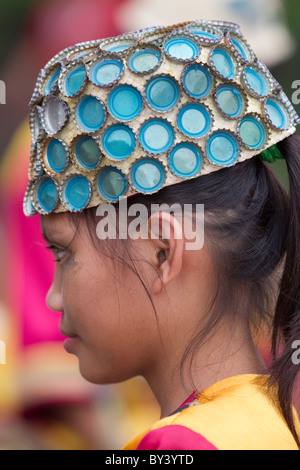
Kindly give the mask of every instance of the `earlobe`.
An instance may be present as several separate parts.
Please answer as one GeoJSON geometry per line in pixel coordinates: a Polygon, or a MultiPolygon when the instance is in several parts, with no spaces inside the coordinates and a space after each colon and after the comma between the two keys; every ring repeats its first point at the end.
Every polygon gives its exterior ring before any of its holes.
{"type": "Polygon", "coordinates": [[[185,241],[182,232],[182,227],[176,218],[172,215],[162,211],[152,214],[148,221],[148,233],[152,240],[157,255],[157,266],[159,275],[156,279],[153,285],[153,289],[154,293],[159,294],[162,290],[169,283],[179,276],[181,272],[183,259],[185,241]]]}

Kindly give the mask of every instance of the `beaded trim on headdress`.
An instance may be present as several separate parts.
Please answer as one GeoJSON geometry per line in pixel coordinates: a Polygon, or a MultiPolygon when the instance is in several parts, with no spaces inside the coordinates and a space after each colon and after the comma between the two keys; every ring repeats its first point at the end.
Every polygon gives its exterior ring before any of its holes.
{"type": "Polygon", "coordinates": [[[196,21],[168,27],[156,27],[113,38],[77,44],[59,53],[41,70],[30,104],[30,122],[32,141],[29,171],[29,181],[24,200],[24,212],[26,216],[64,212],[76,212],[107,202],[114,202],[138,193],[151,194],[165,187],[236,164],[264,151],[295,132],[295,127],[300,121],[291,103],[266,66],[257,58],[236,24],[216,21],[196,21]]]}

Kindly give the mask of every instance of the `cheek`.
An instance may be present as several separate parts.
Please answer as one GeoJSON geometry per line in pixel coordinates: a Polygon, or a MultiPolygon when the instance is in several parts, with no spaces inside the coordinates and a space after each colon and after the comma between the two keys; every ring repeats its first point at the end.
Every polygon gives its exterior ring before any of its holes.
{"type": "Polygon", "coordinates": [[[78,270],[72,277],[64,282],[65,297],[65,320],[70,323],[81,340],[76,354],[79,358],[81,373],[88,380],[98,383],[108,383],[123,381],[135,375],[139,375],[145,367],[145,361],[149,361],[154,350],[157,338],[157,325],[154,310],[145,290],[138,278],[132,273],[127,273],[119,279],[112,276],[107,272],[97,276],[87,276],[84,270],[78,270]]]}

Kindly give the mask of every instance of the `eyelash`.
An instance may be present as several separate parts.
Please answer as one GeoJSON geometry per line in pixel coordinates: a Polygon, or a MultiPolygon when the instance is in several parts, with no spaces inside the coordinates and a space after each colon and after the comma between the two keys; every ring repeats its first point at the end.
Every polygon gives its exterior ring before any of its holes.
{"type": "Polygon", "coordinates": [[[50,245],[52,246],[47,246],[46,249],[52,252],[55,257],[58,256],[58,258],[60,254],[63,253],[63,256],[62,256],[58,259],[55,258],[55,263],[61,263],[66,254],[65,250],[62,249],[55,246],[56,245],[50,245]]]}

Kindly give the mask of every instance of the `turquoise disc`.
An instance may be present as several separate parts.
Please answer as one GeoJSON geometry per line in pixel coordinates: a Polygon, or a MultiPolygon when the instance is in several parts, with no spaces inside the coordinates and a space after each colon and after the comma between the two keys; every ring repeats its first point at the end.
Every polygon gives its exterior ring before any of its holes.
{"type": "Polygon", "coordinates": [[[175,80],[170,77],[164,76],[159,76],[152,79],[148,84],[146,88],[146,98],[150,106],[154,109],[160,111],[167,111],[171,109],[175,106],[178,101],[179,97],[179,88],[175,80]]]}
{"type": "Polygon", "coordinates": [[[275,101],[269,98],[266,102],[266,109],[268,113],[270,119],[273,125],[277,128],[281,129],[285,129],[287,125],[287,119],[285,110],[275,101]]]}
{"type": "Polygon", "coordinates": [[[211,126],[211,118],[209,113],[205,107],[201,105],[195,104],[189,104],[182,108],[179,113],[177,121],[178,127],[180,131],[189,137],[196,138],[200,138],[207,134],[211,126]]]}
{"type": "Polygon", "coordinates": [[[231,41],[234,45],[242,57],[248,61],[249,61],[250,58],[248,53],[241,41],[238,40],[238,39],[230,37],[231,41]]]}
{"type": "Polygon", "coordinates": [[[84,82],[86,77],[86,70],[84,66],[79,66],[73,70],[66,76],[65,81],[65,89],[66,93],[68,96],[72,96],[79,92],[79,91],[83,85],[84,82]]]}
{"type": "Polygon", "coordinates": [[[231,79],[234,77],[235,73],[235,66],[233,61],[229,54],[224,50],[219,48],[215,48],[212,55],[212,60],[214,65],[216,69],[222,76],[226,78],[231,79]]]}
{"type": "Polygon", "coordinates": [[[157,51],[153,49],[146,49],[139,51],[135,52],[130,58],[128,63],[129,67],[132,71],[140,73],[144,73],[149,71],[157,67],[161,60],[161,54],[157,51]]]}
{"type": "Polygon", "coordinates": [[[55,208],[58,200],[58,193],[56,185],[54,181],[50,178],[46,178],[41,181],[38,187],[36,196],[38,204],[44,212],[49,213],[55,208]]]}
{"type": "Polygon", "coordinates": [[[92,82],[98,85],[103,86],[107,86],[113,83],[118,80],[121,75],[123,71],[124,67],[122,62],[117,60],[105,60],[93,66],[91,70],[91,74],[90,74],[92,82]]]}
{"type": "Polygon", "coordinates": [[[135,88],[129,85],[122,85],[113,90],[109,97],[108,106],[110,111],[113,116],[122,121],[128,121],[133,119],[137,117],[141,112],[143,108],[143,101],[142,96],[139,91],[135,88]]]}
{"type": "Polygon", "coordinates": [[[54,88],[55,85],[57,84],[59,76],[61,71],[61,67],[59,67],[59,69],[54,72],[49,79],[46,85],[44,93],[46,94],[44,95],[49,95],[54,88]]]}
{"type": "Polygon", "coordinates": [[[73,176],[67,183],[65,187],[64,192],[65,201],[71,209],[76,211],[81,210],[86,207],[90,199],[91,193],[91,187],[89,181],[85,177],[81,176],[73,176]]]}
{"type": "Polygon", "coordinates": [[[169,158],[169,165],[172,172],[177,176],[184,177],[188,178],[194,176],[200,170],[202,160],[201,155],[197,147],[189,143],[182,143],[175,146],[170,153],[169,158]]]}
{"type": "Polygon", "coordinates": [[[98,164],[100,160],[100,150],[98,145],[96,141],[92,137],[86,136],[82,136],[76,144],[75,150],[75,154],[77,159],[81,166],[87,169],[94,169],[98,164]]]}
{"type": "Polygon", "coordinates": [[[156,154],[164,153],[172,147],[175,137],[174,131],[171,125],[167,122],[163,120],[157,119],[153,119],[144,124],[141,129],[139,137],[141,144],[145,150],[151,153],[156,154]]]}
{"type": "Polygon", "coordinates": [[[218,36],[215,34],[199,29],[195,27],[193,29],[189,28],[189,31],[194,34],[203,38],[208,39],[218,39],[218,36]]]}
{"type": "Polygon", "coordinates": [[[58,139],[54,139],[49,142],[47,149],[47,161],[49,166],[54,172],[59,173],[64,169],[67,163],[67,153],[65,148],[63,144],[58,139]]]}
{"type": "Polygon", "coordinates": [[[257,149],[261,148],[264,144],[266,139],[266,132],[264,127],[258,120],[251,116],[245,116],[241,121],[239,128],[240,137],[247,146],[252,148],[257,149]]]}
{"type": "Polygon", "coordinates": [[[188,67],[184,72],[183,79],[183,83],[184,87],[188,94],[197,99],[201,99],[206,97],[210,92],[212,88],[212,78],[210,72],[203,66],[199,64],[195,64],[188,67]]]}
{"type": "Polygon", "coordinates": [[[131,171],[131,179],[133,184],[138,191],[145,193],[154,192],[159,190],[162,186],[165,180],[165,173],[163,165],[159,161],[148,158],[136,162],[131,171]]]}
{"type": "Polygon", "coordinates": [[[106,47],[106,50],[110,52],[114,52],[118,53],[123,52],[127,50],[134,45],[134,42],[132,41],[130,42],[125,42],[121,44],[117,45],[115,45],[113,44],[106,47]]]}
{"type": "Polygon", "coordinates": [[[105,199],[112,201],[116,201],[125,194],[127,190],[128,184],[124,175],[121,171],[117,169],[112,167],[108,167],[103,170],[100,175],[98,181],[98,187],[101,194],[105,199]]]}
{"type": "Polygon", "coordinates": [[[241,94],[236,88],[232,86],[225,85],[220,87],[219,87],[216,93],[216,99],[219,106],[223,112],[227,115],[232,118],[237,118],[242,113],[243,109],[243,99],[241,94]]]}
{"type": "Polygon", "coordinates": [[[267,83],[267,82],[264,76],[256,70],[252,68],[246,66],[245,70],[245,74],[247,81],[252,89],[259,95],[264,97],[267,93],[268,88],[267,83]]]}
{"type": "Polygon", "coordinates": [[[78,121],[81,126],[85,131],[92,132],[99,130],[103,125],[106,118],[106,113],[103,105],[96,97],[90,96],[86,96],[80,103],[77,111],[77,115],[78,121]]]}
{"type": "Polygon", "coordinates": [[[230,134],[226,132],[222,131],[218,131],[212,134],[208,140],[206,150],[208,159],[214,164],[222,166],[226,166],[230,165],[234,163],[238,157],[239,151],[239,147],[237,142],[234,137],[230,134]]]}
{"type": "Polygon", "coordinates": [[[171,56],[177,59],[182,60],[191,60],[199,56],[200,48],[195,41],[194,43],[191,39],[178,37],[168,41],[165,45],[165,51],[171,56]]]}
{"type": "Polygon", "coordinates": [[[136,146],[136,141],[135,136],[133,132],[128,126],[124,125],[116,125],[109,128],[106,132],[103,138],[103,147],[106,153],[113,158],[121,160],[126,158],[130,156],[134,151],[136,146]]]}

